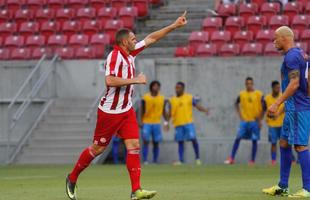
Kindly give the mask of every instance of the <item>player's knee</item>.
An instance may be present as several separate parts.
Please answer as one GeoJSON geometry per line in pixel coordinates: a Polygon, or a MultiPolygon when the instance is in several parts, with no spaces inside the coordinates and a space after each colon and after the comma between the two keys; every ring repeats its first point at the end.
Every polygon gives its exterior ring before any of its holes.
{"type": "Polygon", "coordinates": [[[104,151],[106,147],[104,146],[100,146],[98,145],[94,144],[90,146],[92,153],[96,156],[100,154],[104,151]]]}
{"type": "Polygon", "coordinates": [[[127,150],[128,149],[135,149],[140,148],[140,144],[138,139],[129,139],[131,140],[126,140],[125,142],[127,150]]]}
{"type": "Polygon", "coordinates": [[[309,148],[307,146],[295,145],[294,148],[297,152],[301,152],[306,150],[309,148]]]}
{"type": "Polygon", "coordinates": [[[285,148],[289,148],[290,146],[288,143],[288,141],[281,139],[280,142],[280,147],[285,148]]]}

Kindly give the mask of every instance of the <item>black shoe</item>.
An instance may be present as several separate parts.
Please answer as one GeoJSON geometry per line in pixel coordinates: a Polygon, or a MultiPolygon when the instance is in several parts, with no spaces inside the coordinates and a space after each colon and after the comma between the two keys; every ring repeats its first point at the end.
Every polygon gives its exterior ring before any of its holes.
{"type": "Polygon", "coordinates": [[[69,174],[66,179],[66,193],[68,197],[72,200],[77,200],[76,193],[76,183],[72,183],[69,178],[69,174]]]}

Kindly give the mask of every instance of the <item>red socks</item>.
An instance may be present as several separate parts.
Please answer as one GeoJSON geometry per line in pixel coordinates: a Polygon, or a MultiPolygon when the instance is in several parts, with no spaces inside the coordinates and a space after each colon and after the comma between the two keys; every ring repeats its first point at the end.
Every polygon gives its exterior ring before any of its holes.
{"type": "Polygon", "coordinates": [[[78,161],[77,162],[74,168],[70,174],[69,177],[70,181],[74,183],[76,182],[79,175],[84,169],[88,167],[91,162],[96,156],[91,147],[89,147],[85,149],[84,150],[81,154],[78,161]]]}
{"type": "Polygon", "coordinates": [[[140,148],[137,148],[133,149],[128,149],[127,152],[127,159],[126,163],[128,171],[130,176],[132,188],[132,192],[134,192],[139,189],[141,188],[140,183],[141,166],[140,163],[140,148]]]}

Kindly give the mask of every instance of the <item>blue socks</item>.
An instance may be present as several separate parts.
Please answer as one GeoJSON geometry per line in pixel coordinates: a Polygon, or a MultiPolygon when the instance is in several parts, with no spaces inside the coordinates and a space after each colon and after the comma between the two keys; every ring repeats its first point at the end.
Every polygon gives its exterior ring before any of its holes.
{"type": "Polygon", "coordinates": [[[200,159],[199,149],[199,145],[197,139],[194,139],[193,141],[192,139],[192,143],[195,154],[195,159],[197,159],[195,160],[200,159]]]}
{"type": "Polygon", "coordinates": [[[236,138],[232,149],[231,156],[231,157],[234,161],[238,148],[239,148],[240,141],[241,140],[237,138],[237,140],[236,138]]]}
{"type": "Polygon", "coordinates": [[[305,150],[301,152],[298,152],[298,158],[300,163],[301,171],[302,169],[302,174],[303,188],[308,191],[310,191],[310,159],[309,150],[305,150]]]}
{"type": "Polygon", "coordinates": [[[148,142],[144,142],[143,146],[142,151],[143,162],[147,162],[148,156],[148,150],[149,148],[148,149],[148,145],[149,147],[148,142]]]}
{"type": "Polygon", "coordinates": [[[153,142],[153,163],[157,163],[158,162],[159,150],[159,143],[157,142],[153,142]]]}
{"type": "Polygon", "coordinates": [[[112,148],[112,152],[113,160],[114,164],[119,164],[119,146],[120,142],[116,141],[113,141],[112,148]]]}
{"type": "Polygon", "coordinates": [[[271,158],[274,162],[276,159],[277,153],[275,152],[271,152],[271,158]]]}
{"type": "Polygon", "coordinates": [[[178,143],[178,147],[179,161],[183,163],[184,161],[184,142],[183,141],[179,141],[178,143]]]}
{"type": "Polygon", "coordinates": [[[280,178],[279,187],[283,188],[287,188],[288,186],[288,182],[291,168],[292,160],[292,149],[291,147],[287,148],[280,147],[281,158],[280,159],[280,178]]]}
{"type": "Polygon", "coordinates": [[[257,150],[257,142],[258,141],[254,140],[252,142],[252,148],[251,161],[255,162],[257,150]]]}

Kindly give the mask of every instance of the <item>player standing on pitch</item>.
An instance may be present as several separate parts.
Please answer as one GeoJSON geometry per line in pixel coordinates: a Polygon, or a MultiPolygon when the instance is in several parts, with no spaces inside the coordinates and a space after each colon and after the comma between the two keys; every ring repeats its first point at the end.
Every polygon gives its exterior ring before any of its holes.
{"type": "Polygon", "coordinates": [[[282,26],[275,31],[275,36],[274,43],[276,48],[280,51],[284,53],[284,60],[281,67],[282,87],[283,94],[277,99],[277,101],[268,108],[268,114],[271,116],[277,116],[281,111],[279,108],[282,103],[285,103],[285,116],[282,131],[281,130],[280,149],[281,157],[280,164],[280,180],[278,184],[270,188],[263,189],[263,192],[270,195],[276,195],[293,197],[298,198],[310,198],[310,156],[308,148],[308,143],[310,131],[310,96],[309,71],[305,53],[299,48],[295,47],[294,40],[294,33],[288,26],[282,26]],[[288,184],[292,160],[292,146],[293,144],[296,151],[297,151],[302,173],[303,188],[294,194],[289,194],[288,184]]]}
{"type": "Polygon", "coordinates": [[[66,182],[66,190],[68,197],[72,200],[76,200],[76,183],[79,175],[92,161],[95,157],[103,152],[109,144],[112,137],[115,133],[123,139],[127,150],[127,156],[126,163],[131,182],[132,189],[131,200],[148,199],[154,197],[157,191],[149,191],[141,189],[140,182],[140,176],[141,172],[140,159],[139,130],[138,124],[136,118],[136,114],[132,106],[132,97],[134,84],[146,84],[147,80],[144,74],[135,75],[135,67],[134,62],[135,58],[141,51],[160,40],[172,31],[187,24],[186,10],[183,15],[178,18],[174,23],[162,29],[149,34],[144,40],[138,43],[135,35],[131,30],[125,29],[119,30],[116,34],[116,45],[113,50],[108,56],[105,65],[105,79],[107,88],[105,96],[102,98],[98,108],[97,122],[92,145],[88,147],[81,153],[80,157],[72,171],[67,177],[66,182]]]}

